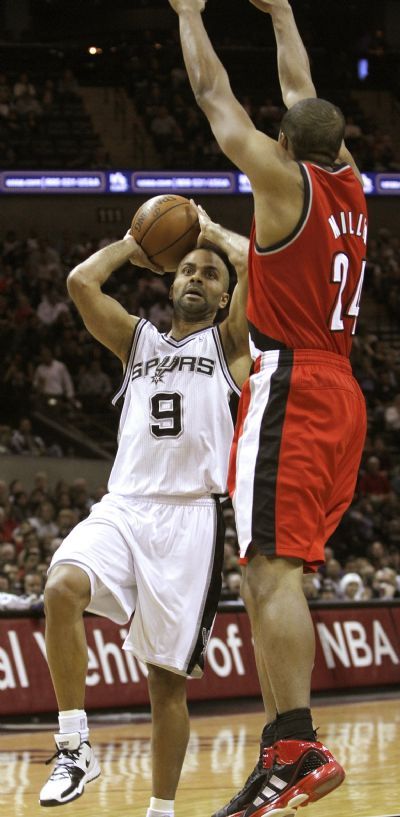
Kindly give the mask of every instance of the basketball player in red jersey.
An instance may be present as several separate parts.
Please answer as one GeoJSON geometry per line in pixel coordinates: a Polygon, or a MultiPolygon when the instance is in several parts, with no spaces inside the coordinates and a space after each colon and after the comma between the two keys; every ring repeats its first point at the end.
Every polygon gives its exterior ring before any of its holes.
{"type": "Polygon", "coordinates": [[[267,717],[262,737],[260,761],[240,792],[213,817],[245,813],[245,817],[294,814],[297,807],[319,799],[342,783],[345,771],[315,736],[310,708],[310,682],[315,652],[313,624],[302,589],[302,570],[313,570],[324,561],[324,546],[352,499],[365,436],[366,420],[365,405],[348,360],[357,319],[365,264],[367,216],[360,174],[343,143],[344,121],[341,111],[326,100],[317,99],[309,68],[308,59],[287,0],[250,0],[258,9],[271,15],[278,47],[278,66],[283,98],[288,110],[282,120],[278,142],[257,130],[233,94],[227,74],[214,51],[202,23],[203,0],[169,0],[178,15],[183,54],[192,89],[223,152],[249,177],[254,198],[255,213],[249,249],[249,292],[247,312],[254,363],[253,372],[243,391],[230,466],[230,489],[235,508],[241,554],[244,562],[242,593],[251,620],[257,664],[267,717]]]}

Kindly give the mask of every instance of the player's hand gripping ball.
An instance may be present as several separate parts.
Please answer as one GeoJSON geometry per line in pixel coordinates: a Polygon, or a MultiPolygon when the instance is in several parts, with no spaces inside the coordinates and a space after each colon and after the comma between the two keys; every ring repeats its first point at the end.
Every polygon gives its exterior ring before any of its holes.
{"type": "Polygon", "coordinates": [[[176,270],[181,260],[187,253],[196,248],[197,240],[200,230],[200,225],[196,208],[187,198],[177,195],[167,194],[154,197],[145,202],[134,215],[130,230],[131,234],[152,262],[158,265],[166,272],[172,272],[176,270]]]}

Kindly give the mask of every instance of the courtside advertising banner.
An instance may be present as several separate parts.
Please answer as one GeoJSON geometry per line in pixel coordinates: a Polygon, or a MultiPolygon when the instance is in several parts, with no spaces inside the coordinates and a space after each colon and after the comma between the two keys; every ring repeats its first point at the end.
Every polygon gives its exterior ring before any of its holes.
{"type": "MultiPolygon", "coordinates": [[[[340,606],[333,609],[313,609],[312,614],[316,631],[317,650],[312,685],[313,691],[347,689],[400,684],[400,604],[382,605],[361,608],[340,606]]],[[[56,711],[57,707],[46,660],[43,618],[0,618],[0,716],[56,711]]],[[[120,707],[125,709],[148,704],[146,669],[132,654],[121,648],[128,630],[100,617],[88,615],[85,619],[88,642],[88,664],[86,705],[88,710],[120,707]]],[[[188,681],[188,699],[197,700],[254,696],[260,695],[253,653],[249,621],[246,613],[233,604],[231,611],[219,613],[208,646],[206,671],[202,679],[188,681]]]]}

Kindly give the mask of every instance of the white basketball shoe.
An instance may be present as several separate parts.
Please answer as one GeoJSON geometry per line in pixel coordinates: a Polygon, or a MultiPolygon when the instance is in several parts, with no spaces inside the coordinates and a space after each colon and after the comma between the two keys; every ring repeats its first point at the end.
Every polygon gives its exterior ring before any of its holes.
{"type": "Polygon", "coordinates": [[[47,762],[56,759],[52,773],[40,793],[40,806],[57,806],[71,801],[81,796],[84,791],[85,784],[100,776],[100,767],[89,742],[81,742],[81,737],[79,732],[54,735],[57,751],[47,762]]]}

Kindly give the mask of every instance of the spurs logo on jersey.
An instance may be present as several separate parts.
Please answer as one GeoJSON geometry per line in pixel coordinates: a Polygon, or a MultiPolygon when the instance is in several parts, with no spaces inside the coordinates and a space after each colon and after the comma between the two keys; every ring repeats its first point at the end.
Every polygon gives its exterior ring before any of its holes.
{"type": "Polygon", "coordinates": [[[203,357],[167,355],[161,359],[157,357],[150,358],[149,360],[137,362],[132,368],[131,381],[141,377],[151,376],[152,383],[165,382],[164,376],[173,371],[177,368],[180,371],[184,371],[211,376],[213,376],[215,369],[216,361],[212,359],[203,357]]]}
{"type": "Polygon", "coordinates": [[[145,496],[152,495],[200,496],[212,493],[225,493],[230,445],[233,437],[234,415],[240,391],[232,378],[225,358],[218,327],[212,327],[198,331],[179,341],[160,332],[146,320],[141,320],[136,327],[129,359],[121,388],[113,400],[114,405],[122,396],[124,400],[120,421],[118,450],[109,481],[109,490],[116,494],[145,496]]]}

